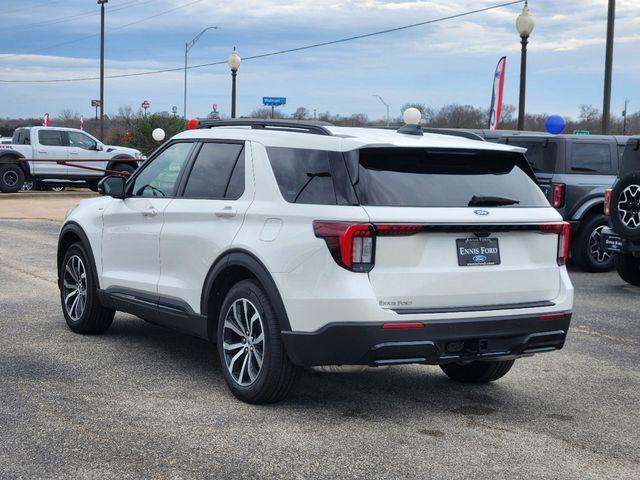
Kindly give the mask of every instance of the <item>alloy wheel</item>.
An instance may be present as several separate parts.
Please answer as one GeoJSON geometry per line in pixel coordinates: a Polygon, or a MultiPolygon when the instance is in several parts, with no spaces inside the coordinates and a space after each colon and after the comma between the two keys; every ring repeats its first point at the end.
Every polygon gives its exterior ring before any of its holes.
{"type": "Polygon", "coordinates": [[[603,224],[594,229],[590,236],[588,241],[589,249],[589,253],[594,260],[598,263],[604,263],[610,260],[611,254],[607,251],[602,248],[601,243],[601,237],[602,231],[605,227],[603,224]]]}
{"type": "Polygon", "coordinates": [[[618,210],[620,218],[623,224],[630,228],[634,229],[640,227],[640,185],[630,185],[624,189],[620,195],[618,201],[618,210]]]}
{"type": "Polygon", "coordinates": [[[225,317],[222,336],[224,355],[226,367],[231,376],[237,384],[245,387],[253,384],[256,380],[262,367],[264,356],[264,327],[262,319],[255,305],[249,299],[239,298],[231,305],[225,317]]]}
{"type": "Polygon", "coordinates": [[[87,271],[81,258],[77,255],[72,255],[66,263],[63,278],[63,291],[64,305],[67,315],[74,321],[79,321],[83,314],[86,307],[87,293],[87,271]]]}

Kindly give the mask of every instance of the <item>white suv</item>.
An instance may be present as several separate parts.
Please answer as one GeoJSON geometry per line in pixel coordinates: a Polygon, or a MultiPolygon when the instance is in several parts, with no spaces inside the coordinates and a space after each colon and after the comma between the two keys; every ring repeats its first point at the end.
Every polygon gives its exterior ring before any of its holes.
{"type": "Polygon", "coordinates": [[[58,269],[63,313],[70,328],[77,333],[102,333],[108,329],[117,310],[215,342],[229,389],[240,399],[252,403],[274,402],[286,396],[300,367],[335,365],[393,365],[411,363],[439,365],[450,378],[465,382],[489,382],[504,376],[517,358],[562,348],[569,327],[574,292],[566,269],[570,228],[547,202],[520,148],[436,134],[424,134],[416,124],[392,130],[347,128],[301,122],[240,120],[202,122],[198,128],[180,133],[167,142],[131,178],[107,177],[100,183],[102,197],[84,200],[70,211],[59,236],[58,269]]]}

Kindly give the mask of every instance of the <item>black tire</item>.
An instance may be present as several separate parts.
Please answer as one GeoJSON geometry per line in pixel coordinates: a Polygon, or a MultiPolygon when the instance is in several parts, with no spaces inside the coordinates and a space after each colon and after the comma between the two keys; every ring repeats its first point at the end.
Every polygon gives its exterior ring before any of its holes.
{"type": "Polygon", "coordinates": [[[635,286],[640,286],[640,258],[635,257],[631,254],[619,254],[616,256],[615,263],[616,269],[620,277],[626,282],[635,286]]]}
{"type": "Polygon", "coordinates": [[[123,173],[126,178],[127,178],[136,171],[136,167],[130,163],[120,163],[115,165],[112,169],[113,171],[123,173]]]}
{"type": "Polygon", "coordinates": [[[603,272],[608,271],[614,268],[614,256],[602,248],[600,244],[600,238],[601,230],[608,225],[608,217],[602,214],[597,214],[584,219],[573,241],[572,248],[572,260],[582,270],[588,272],[603,272]]]}
{"type": "Polygon", "coordinates": [[[280,321],[270,300],[260,284],[254,280],[244,280],[233,286],[226,296],[219,317],[217,333],[217,347],[223,373],[231,392],[241,401],[253,404],[264,404],[277,402],[285,398],[293,385],[297,376],[298,368],[290,362],[281,339],[280,321]],[[242,305],[246,300],[247,310],[240,308],[238,322],[234,324],[235,330],[225,326],[225,321],[228,317],[232,323],[233,306],[242,305]],[[248,334],[244,337],[237,334],[239,325],[246,325],[244,316],[250,317],[248,334]],[[258,370],[253,379],[250,378],[250,371],[258,365],[258,370]],[[225,349],[226,346],[245,345],[235,349],[225,349]],[[238,372],[239,380],[234,378],[236,367],[240,367],[238,372]],[[260,349],[262,354],[262,364],[258,363],[260,349]],[[249,380],[248,384],[242,385],[242,379],[249,380]],[[235,363],[232,357],[239,357],[235,360],[243,364],[235,363]],[[254,323],[255,313],[260,316],[254,323]],[[259,341],[261,335],[263,340],[259,341]]]}
{"type": "Polygon", "coordinates": [[[487,362],[474,361],[468,364],[461,364],[453,363],[441,365],[440,366],[444,373],[450,378],[456,381],[464,383],[473,383],[477,384],[488,383],[497,380],[507,374],[514,364],[515,360],[487,362]]]}
{"type": "Polygon", "coordinates": [[[636,172],[627,175],[620,179],[616,184],[612,192],[611,199],[611,219],[612,225],[615,231],[624,238],[632,240],[640,240],[640,172],[636,172]]]}
{"type": "Polygon", "coordinates": [[[20,166],[16,164],[0,164],[0,192],[7,193],[15,193],[21,190],[25,180],[25,176],[24,172],[20,166]]]}
{"type": "MultiPolygon", "coordinates": [[[[81,243],[75,243],[66,250],[61,266],[60,277],[60,291],[61,305],[67,324],[72,331],[81,334],[99,334],[105,332],[110,326],[113,320],[115,311],[104,307],[100,304],[97,294],[97,281],[93,273],[89,257],[81,243]],[[84,288],[80,288],[84,293],[84,306],[80,311],[78,306],[74,311],[73,304],[74,298],[73,294],[65,303],[66,298],[72,289],[80,286],[81,280],[76,281],[75,286],[68,287],[73,284],[75,278],[67,269],[74,270],[73,266],[78,264],[76,259],[80,260],[85,273],[84,288]]],[[[77,292],[75,297],[83,298],[77,292]]]]}

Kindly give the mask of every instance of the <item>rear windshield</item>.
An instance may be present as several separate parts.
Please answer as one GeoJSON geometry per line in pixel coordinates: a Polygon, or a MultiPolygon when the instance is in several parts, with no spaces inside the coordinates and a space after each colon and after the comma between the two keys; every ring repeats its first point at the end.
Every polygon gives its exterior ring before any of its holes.
{"type": "Polygon", "coordinates": [[[548,204],[523,156],[518,153],[486,151],[460,151],[405,148],[371,148],[360,150],[357,172],[356,191],[361,204],[372,206],[443,207],[491,206],[512,207],[546,207],[548,204]]]}
{"type": "Polygon", "coordinates": [[[521,147],[527,149],[525,156],[531,167],[535,173],[554,173],[556,168],[556,162],[558,145],[554,142],[544,141],[530,141],[509,139],[509,145],[521,147]]]}

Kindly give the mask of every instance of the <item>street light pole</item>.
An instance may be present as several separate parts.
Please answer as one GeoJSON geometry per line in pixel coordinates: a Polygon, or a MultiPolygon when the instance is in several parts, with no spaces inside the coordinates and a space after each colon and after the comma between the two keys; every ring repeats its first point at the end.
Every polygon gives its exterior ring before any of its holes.
{"type": "Polygon", "coordinates": [[[237,72],[239,68],[241,61],[241,57],[237,54],[236,47],[234,47],[232,52],[229,57],[227,61],[231,71],[232,77],[231,118],[236,118],[236,84],[237,72]]]}
{"type": "Polygon", "coordinates": [[[627,120],[628,108],[629,99],[625,99],[625,104],[623,114],[623,135],[626,135],[627,120]]]}
{"type": "Polygon", "coordinates": [[[187,117],[187,81],[188,59],[188,53],[195,44],[202,36],[206,31],[213,29],[219,29],[219,26],[211,26],[204,29],[198,34],[189,42],[185,43],[184,64],[184,88],[183,111],[183,115],[186,120],[187,117]]]}
{"type": "Polygon", "coordinates": [[[101,8],[101,28],[100,39],[101,37],[100,46],[100,128],[99,126],[100,134],[100,140],[103,141],[104,137],[104,37],[105,15],[105,5],[109,0],[97,0],[97,4],[99,4],[101,8]]]}
{"type": "Polygon", "coordinates": [[[520,79],[519,104],[518,121],[517,130],[524,130],[525,126],[526,104],[526,80],[527,58],[527,50],[528,40],[535,26],[533,17],[529,10],[527,0],[521,13],[516,20],[516,29],[521,38],[521,56],[520,79]]]}
{"type": "Polygon", "coordinates": [[[607,35],[606,42],[605,75],[602,120],[602,135],[608,134],[610,122],[611,99],[612,77],[613,51],[614,43],[615,11],[615,0],[609,0],[608,7],[607,35]]]}
{"type": "Polygon", "coordinates": [[[389,127],[390,125],[390,120],[389,105],[380,95],[374,94],[372,96],[376,97],[385,105],[386,109],[386,126],[389,127]]]}

